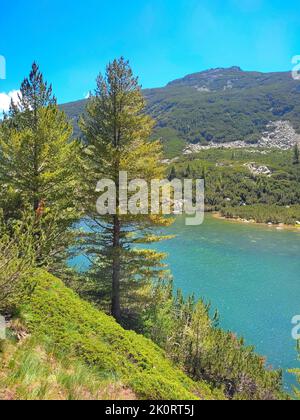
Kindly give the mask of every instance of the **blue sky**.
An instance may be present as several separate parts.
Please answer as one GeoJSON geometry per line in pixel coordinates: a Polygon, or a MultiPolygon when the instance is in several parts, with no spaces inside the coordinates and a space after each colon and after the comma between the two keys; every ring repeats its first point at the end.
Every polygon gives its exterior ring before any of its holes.
{"type": "Polygon", "coordinates": [[[187,74],[214,67],[240,66],[246,70],[276,71],[291,70],[291,57],[300,54],[300,0],[116,0],[112,1],[94,0],[77,1],[63,0],[16,0],[12,2],[2,2],[0,20],[0,55],[5,56],[7,69],[7,80],[0,80],[0,94],[7,93],[18,88],[23,77],[27,75],[32,61],[37,60],[47,80],[51,81],[60,103],[83,98],[93,88],[96,75],[105,68],[105,64],[110,60],[121,55],[129,59],[134,70],[144,87],[155,87],[164,85],[169,81],[187,74]]]}

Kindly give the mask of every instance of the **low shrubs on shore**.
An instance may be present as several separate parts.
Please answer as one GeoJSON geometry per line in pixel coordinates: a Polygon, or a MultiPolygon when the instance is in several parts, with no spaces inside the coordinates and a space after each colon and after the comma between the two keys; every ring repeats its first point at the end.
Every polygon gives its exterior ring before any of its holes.
{"type": "Polygon", "coordinates": [[[300,205],[289,206],[285,207],[276,205],[255,205],[251,206],[231,207],[224,208],[220,211],[221,215],[227,218],[253,220],[258,223],[270,223],[275,224],[296,225],[300,225],[300,205]]]}

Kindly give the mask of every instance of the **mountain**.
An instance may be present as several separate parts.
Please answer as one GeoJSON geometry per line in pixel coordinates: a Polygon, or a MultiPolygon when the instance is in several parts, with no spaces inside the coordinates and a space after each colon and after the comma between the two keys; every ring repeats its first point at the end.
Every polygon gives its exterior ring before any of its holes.
{"type": "MultiPolygon", "coordinates": [[[[175,155],[182,151],[188,144],[197,144],[208,145],[212,143],[226,143],[238,141],[242,141],[252,144],[258,143],[272,122],[283,121],[288,121],[296,132],[300,132],[300,82],[294,80],[290,72],[272,73],[267,73],[243,71],[238,66],[229,68],[218,68],[192,74],[171,82],[162,88],[144,90],[144,94],[147,101],[147,112],[158,121],[153,136],[162,138],[168,155],[175,155]]],[[[79,116],[84,110],[86,101],[82,100],[61,106],[70,118],[75,121],[75,133],[78,134],[76,122],[79,116]]]]}

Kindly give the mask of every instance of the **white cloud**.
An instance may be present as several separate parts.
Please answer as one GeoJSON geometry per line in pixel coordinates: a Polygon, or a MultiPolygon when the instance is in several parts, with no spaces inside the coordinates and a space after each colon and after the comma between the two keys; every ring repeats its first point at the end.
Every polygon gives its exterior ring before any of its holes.
{"type": "Polygon", "coordinates": [[[0,93],[0,115],[4,112],[8,111],[12,98],[15,103],[19,102],[18,101],[18,96],[20,93],[21,92],[17,90],[13,90],[8,93],[0,93]]]}

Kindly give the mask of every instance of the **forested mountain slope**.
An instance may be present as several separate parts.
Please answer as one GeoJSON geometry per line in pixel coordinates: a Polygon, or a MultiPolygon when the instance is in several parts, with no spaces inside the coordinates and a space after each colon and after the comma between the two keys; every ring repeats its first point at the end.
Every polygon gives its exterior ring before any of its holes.
{"type": "MultiPolygon", "coordinates": [[[[163,88],[143,90],[148,104],[147,109],[149,114],[156,119],[157,123],[154,136],[162,138],[166,146],[166,150],[173,155],[183,150],[187,143],[202,144],[208,144],[212,142],[224,143],[234,141],[258,142],[271,121],[288,121],[296,131],[300,132],[300,82],[293,80],[291,72],[281,73],[244,72],[238,67],[226,68],[228,69],[219,68],[189,75],[183,78],[171,82],[163,88]]],[[[69,117],[73,119],[75,127],[75,135],[80,134],[76,123],[80,114],[84,111],[86,100],[76,102],[66,104],[62,106],[69,117]]]]}

